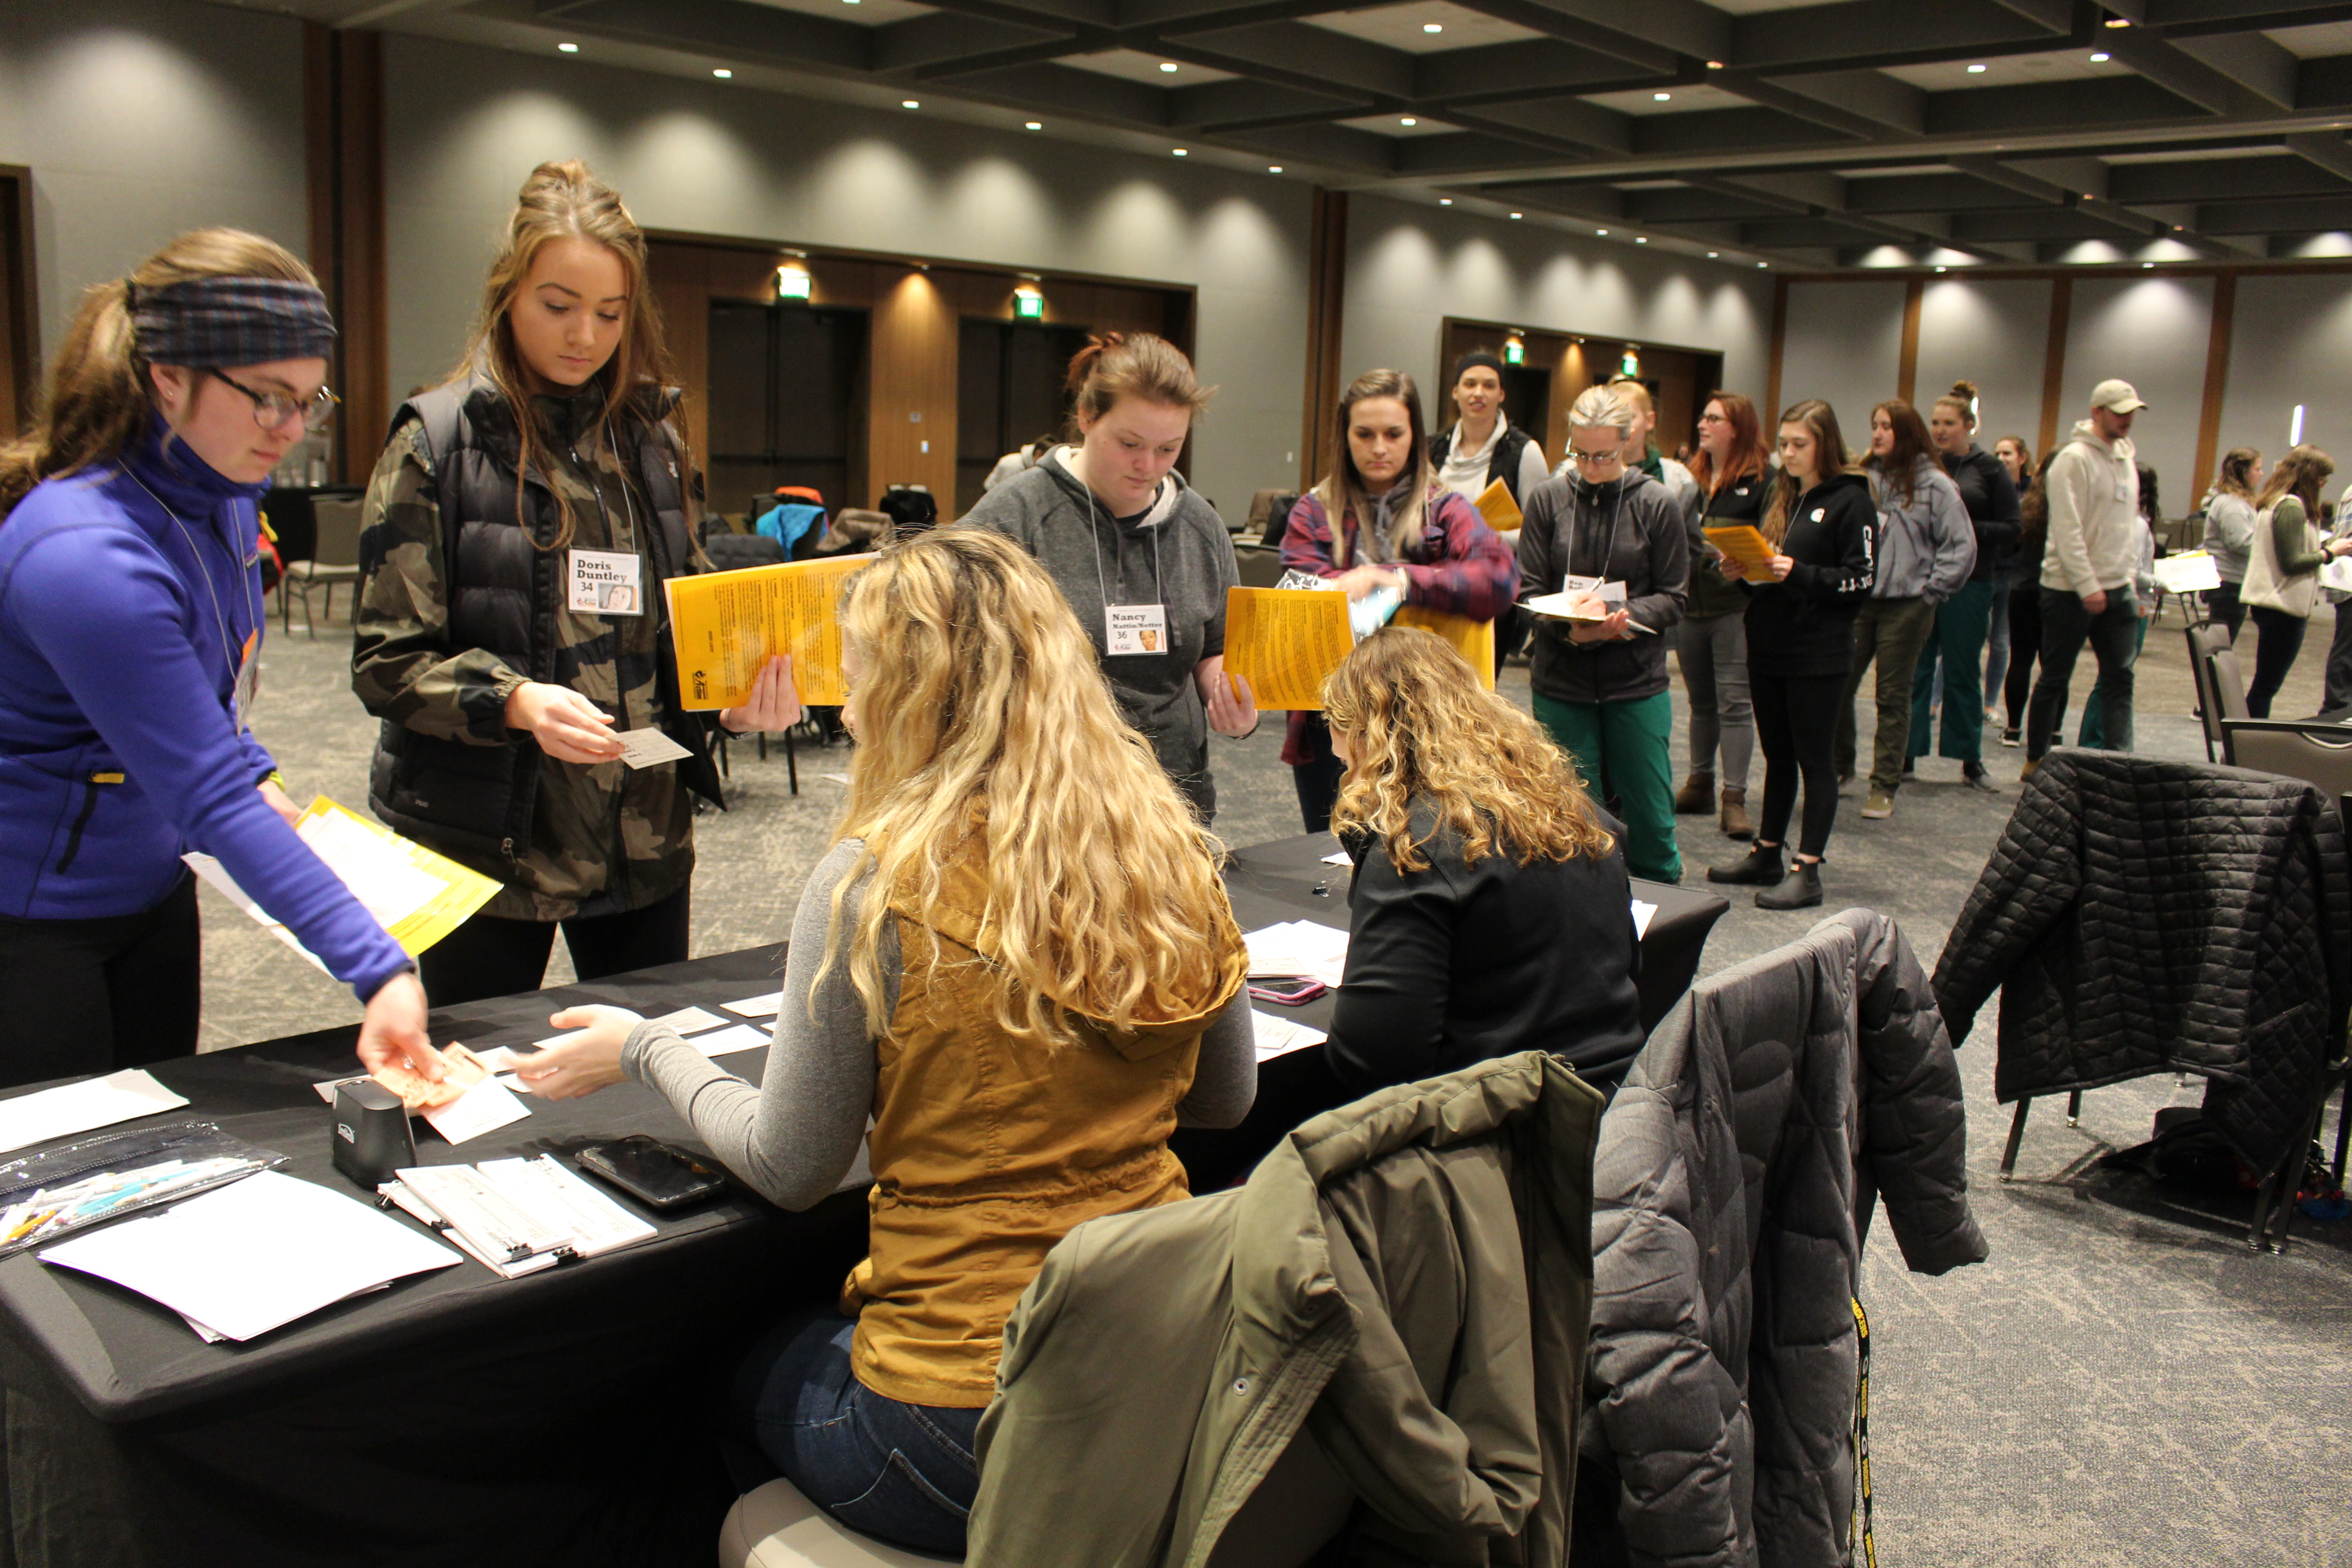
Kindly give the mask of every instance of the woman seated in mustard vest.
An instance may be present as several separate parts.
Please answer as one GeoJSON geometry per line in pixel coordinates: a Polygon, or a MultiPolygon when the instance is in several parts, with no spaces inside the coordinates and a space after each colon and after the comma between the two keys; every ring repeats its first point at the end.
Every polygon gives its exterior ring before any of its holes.
{"type": "Polygon", "coordinates": [[[973,1434],[992,1394],[1004,1323],[1048,1250],[1080,1221],[1186,1198],[1186,1174],[1166,1144],[1176,1125],[1235,1125],[1255,1095],[1255,1055],[1243,979],[1247,963],[1206,833],[1108,695],[1087,637],[1044,570],[1014,544],[988,531],[954,528],[887,550],[845,589],[841,616],[851,693],[842,716],[858,741],[840,837],[801,898],[763,1085],[734,1078],[673,1033],[617,1007],[574,1007],[551,1021],[587,1032],[531,1059],[521,1075],[540,1095],[562,1100],[634,1079],[666,1095],[726,1165],[779,1205],[802,1210],[836,1191],[870,1139],[870,1253],[847,1279],[841,1306],[785,1321],[762,1341],[734,1379],[734,1403],[748,1435],[802,1491],[854,1528],[920,1549],[960,1555],[977,1479],[973,1434]]]}

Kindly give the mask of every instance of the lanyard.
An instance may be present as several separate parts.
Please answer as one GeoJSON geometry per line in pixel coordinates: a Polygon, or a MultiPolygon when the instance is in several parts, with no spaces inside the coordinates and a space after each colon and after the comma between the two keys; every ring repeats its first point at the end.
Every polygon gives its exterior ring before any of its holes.
{"type": "MultiPolygon", "coordinates": [[[[1082,479],[1082,488],[1086,489],[1089,515],[1091,551],[1097,568],[1102,600],[1107,609],[1112,605],[1103,567],[1099,524],[1091,488],[1085,486],[1082,479]]],[[[1160,571],[1158,545],[1159,529],[1153,528],[1149,531],[1151,539],[1153,558],[1153,598],[1143,603],[1164,604],[1160,596],[1160,571]]],[[[1120,570],[1122,588],[1124,584],[1123,563],[1119,560],[1116,519],[1112,523],[1112,545],[1113,565],[1120,570]]]]}
{"type": "MultiPolygon", "coordinates": [[[[242,683],[243,670],[227,634],[225,612],[203,562],[201,549],[187,524],[135,474],[126,468],[125,471],[173,522],[187,544],[212,605],[221,649],[235,687],[242,683]]],[[[257,628],[262,622],[262,611],[257,598],[251,601],[257,628]]],[[[223,552],[229,555],[233,571],[242,570],[235,556],[223,542],[223,552]]],[[[243,714],[236,714],[235,721],[242,730],[243,714]]],[[[250,598],[251,583],[247,584],[250,598]]]]}

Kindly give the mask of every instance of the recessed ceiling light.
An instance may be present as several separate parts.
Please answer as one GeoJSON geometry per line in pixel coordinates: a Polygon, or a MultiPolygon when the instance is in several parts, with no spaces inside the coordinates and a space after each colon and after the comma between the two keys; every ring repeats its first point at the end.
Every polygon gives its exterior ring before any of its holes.
{"type": "Polygon", "coordinates": [[[1706,63],[1708,69],[1717,70],[1725,68],[1724,63],[1718,60],[1709,60],[1706,63]]]}
{"type": "Polygon", "coordinates": [[[1756,264],[1759,270],[1768,268],[1768,263],[1760,261],[1756,264]]]}
{"type": "Polygon", "coordinates": [[[1648,242],[1646,237],[1637,237],[1634,242],[1638,245],[1646,245],[1648,242]]]}
{"type": "Polygon", "coordinates": [[[1987,71],[1988,68],[1984,63],[1973,63],[1966,67],[1968,74],[1982,74],[1987,71]]]}
{"type": "Polygon", "coordinates": [[[1604,227],[1595,229],[1596,236],[1602,237],[1609,236],[1610,230],[1604,227]]]}
{"type": "Polygon", "coordinates": [[[1509,214],[1510,217],[1515,220],[1523,218],[1523,214],[1516,211],[1509,214]]]}
{"type": "Polygon", "coordinates": [[[1270,165],[1267,171],[1271,174],[1278,174],[1283,173],[1284,169],[1282,165],[1270,165]]]}
{"type": "Polygon", "coordinates": [[[1672,94],[1665,91],[1658,91],[1654,93],[1654,100],[1660,102],[1670,101],[1672,94]]]}
{"type": "Polygon", "coordinates": [[[1404,127],[1415,127],[1418,123],[1417,118],[1406,116],[1400,119],[1400,124],[1404,127]]]}
{"type": "Polygon", "coordinates": [[[1032,121],[1025,122],[1025,129],[1034,132],[1042,130],[1042,122],[1032,121]]]}
{"type": "Polygon", "coordinates": [[[920,101],[913,99],[902,100],[902,107],[910,110],[916,110],[920,108],[920,101]]]}
{"type": "Polygon", "coordinates": [[[557,46],[560,51],[569,54],[580,52],[580,46],[575,42],[562,42],[557,46]]]}
{"type": "Polygon", "coordinates": [[[1940,274],[1947,271],[1947,268],[1941,264],[1934,268],[1935,272],[1940,274]]]}
{"type": "Polygon", "coordinates": [[[2132,25],[2129,19],[2122,17],[2109,17],[2105,20],[2105,26],[2111,29],[2129,28],[2132,25]]]}
{"type": "Polygon", "coordinates": [[[1184,148],[1177,148],[1172,150],[1174,157],[1185,157],[1189,155],[1189,150],[1184,148]]]}
{"type": "Polygon", "coordinates": [[[714,68],[712,74],[715,78],[722,79],[730,79],[733,74],[730,68],[714,68]]]}
{"type": "Polygon", "coordinates": [[[1164,73],[1175,73],[1179,68],[1178,63],[1163,61],[1160,63],[1159,69],[1164,73]]]}
{"type": "Polygon", "coordinates": [[[1423,30],[1425,34],[1433,35],[1441,34],[1444,30],[1442,23],[1427,23],[1423,25],[1423,30]]]}
{"type": "Polygon", "coordinates": [[[1448,206],[1454,205],[1452,198],[1439,198],[1439,205],[1448,206]]]}
{"type": "Polygon", "coordinates": [[[2151,261],[2144,261],[2141,265],[2144,269],[2152,269],[2156,264],[2151,261]]]}
{"type": "Polygon", "coordinates": [[[1718,258],[1719,253],[1716,251],[1710,251],[1706,253],[1708,258],[1718,258]]]}
{"type": "Polygon", "coordinates": [[[2109,53],[2103,51],[2093,53],[2089,58],[2093,63],[2105,63],[2110,60],[2111,57],[2109,53]]]}

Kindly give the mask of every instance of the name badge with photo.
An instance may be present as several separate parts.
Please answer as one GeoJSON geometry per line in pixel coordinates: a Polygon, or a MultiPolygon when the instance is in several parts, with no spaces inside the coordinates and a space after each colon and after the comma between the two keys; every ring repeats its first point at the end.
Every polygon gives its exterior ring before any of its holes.
{"type": "Polygon", "coordinates": [[[1117,656],[1164,654],[1169,651],[1164,605],[1111,605],[1106,607],[1106,636],[1108,655],[1117,656]]]}
{"type": "Polygon", "coordinates": [[[640,586],[639,557],[635,552],[579,549],[569,550],[567,607],[572,611],[607,616],[638,616],[644,613],[640,586]]]}

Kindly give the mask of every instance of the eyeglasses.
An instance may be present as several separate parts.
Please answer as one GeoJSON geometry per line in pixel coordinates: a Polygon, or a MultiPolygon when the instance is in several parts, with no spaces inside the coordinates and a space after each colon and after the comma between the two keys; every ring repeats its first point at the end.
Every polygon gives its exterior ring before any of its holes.
{"type": "Polygon", "coordinates": [[[218,367],[205,367],[203,373],[235,389],[252,403],[255,421],[262,430],[273,432],[282,429],[289,419],[299,416],[306,430],[316,432],[330,422],[341,400],[330,390],[322,385],[308,401],[300,401],[278,392],[257,392],[229,377],[218,367]]]}
{"type": "Polygon", "coordinates": [[[1713,412],[1708,412],[1701,415],[1700,423],[1705,424],[1726,424],[1729,423],[1727,416],[1713,412]]]}
{"type": "Polygon", "coordinates": [[[1621,448],[1613,447],[1599,452],[1591,452],[1577,448],[1571,444],[1570,454],[1579,466],[1604,466],[1622,462],[1624,458],[1621,448]]]}

